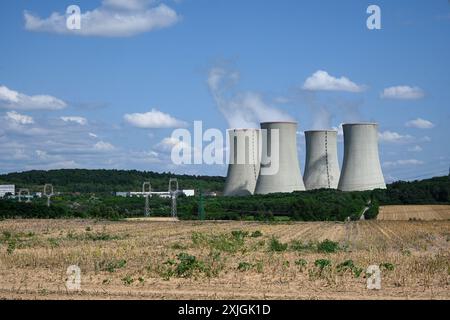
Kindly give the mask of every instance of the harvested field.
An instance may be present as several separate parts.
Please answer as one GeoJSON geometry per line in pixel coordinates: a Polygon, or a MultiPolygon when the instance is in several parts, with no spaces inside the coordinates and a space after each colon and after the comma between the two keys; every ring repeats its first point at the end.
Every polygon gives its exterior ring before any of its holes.
{"type": "Polygon", "coordinates": [[[341,223],[327,222],[269,223],[247,222],[188,222],[122,221],[118,222],[86,220],[0,220],[0,298],[41,299],[263,299],[450,299],[450,221],[362,221],[341,223]],[[382,275],[382,290],[367,290],[364,270],[372,264],[381,265],[382,275]],[[67,269],[71,264],[81,267],[81,287],[78,292],[66,289],[67,269]]]}
{"type": "Polygon", "coordinates": [[[450,205],[392,205],[390,206],[384,206],[380,207],[380,212],[377,218],[379,220],[422,220],[426,221],[437,220],[450,220],[450,205]]]}

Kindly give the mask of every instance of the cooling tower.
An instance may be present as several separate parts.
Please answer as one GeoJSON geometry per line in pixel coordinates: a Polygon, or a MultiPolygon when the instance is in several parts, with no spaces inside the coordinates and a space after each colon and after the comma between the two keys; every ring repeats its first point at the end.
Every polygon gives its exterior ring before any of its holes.
{"type": "Polygon", "coordinates": [[[357,123],[353,124],[343,124],[344,140],[344,157],[342,170],[339,183],[338,189],[344,191],[360,191],[377,189],[378,188],[385,189],[386,187],[379,160],[378,145],[378,133],[377,129],[378,125],[374,123],[357,123]]]}
{"type": "Polygon", "coordinates": [[[261,168],[255,191],[256,194],[265,194],[282,192],[287,193],[295,191],[301,191],[305,190],[300,171],[297,152],[296,137],[297,123],[293,122],[266,122],[261,124],[262,155],[261,168]]]}
{"type": "Polygon", "coordinates": [[[224,196],[245,196],[254,194],[255,188],[260,167],[259,151],[260,139],[260,129],[232,129],[228,131],[230,143],[229,142],[230,156],[228,170],[224,192],[224,196]]]}
{"type": "Polygon", "coordinates": [[[305,169],[303,179],[306,189],[309,190],[325,188],[332,189],[337,189],[339,181],[340,172],[337,153],[337,131],[325,130],[314,130],[310,131],[305,131],[306,147],[306,154],[305,169]]]}

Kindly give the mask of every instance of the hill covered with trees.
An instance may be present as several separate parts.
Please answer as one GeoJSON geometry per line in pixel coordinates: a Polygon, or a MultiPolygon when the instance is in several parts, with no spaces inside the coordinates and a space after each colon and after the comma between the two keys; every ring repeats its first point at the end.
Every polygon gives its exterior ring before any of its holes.
{"type": "MultiPolygon", "coordinates": [[[[77,217],[86,218],[117,219],[142,216],[144,203],[142,198],[127,198],[111,196],[111,191],[141,190],[143,181],[150,180],[154,190],[167,190],[169,178],[174,177],[178,178],[181,189],[196,189],[196,197],[187,197],[181,196],[178,200],[178,216],[182,219],[194,220],[199,218],[199,207],[203,206],[206,219],[261,220],[273,220],[282,219],[308,221],[342,221],[348,218],[356,220],[367,207],[365,218],[376,218],[380,205],[400,204],[450,204],[450,177],[446,176],[410,182],[396,182],[388,185],[386,190],[378,190],[359,192],[344,192],[326,189],[286,194],[257,195],[246,197],[200,197],[197,190],[222,192],[225,178],[221,177],[202,177],[164,173],[110,170],[55,170],[51,171],[34,171],[4,175],[0,176],[0,183],[13,183],[20,187],[41,190],[44,183],[52,183],[57,191],[64,192],[52,198],[52,207],[46,208],[44,199],[34,199],[32,203],[19,203],[15,200],[0,200],[0,218],[12,218],[16,217],[31,218],[77,217]],[[79,195],[73,192],[82,192],[79,195]]],[[[151,216],[169,216],[171,211],[171,200],[152,196],[150,200],[151,216]]]]}
{"type": "Polygon", "coordinates": [[[142,185],[144,181],[150,181],[154,191],[166,191],[168,187],[169,178],[177,178],[181,189],[201,189],[207,191],[222,191],[225,180],[225,177],[215,176],[206,176],[178,175],[170,173],[159,173],[148,171],[124,170],[98,170],[76,169],[61,169],[46,171],[37,170],[0,175],[0,184],[15,184],[17,188],[28,188],[32,191],[42,191],[44,184],[50,183],[54,186],[55,191],[64,192],[97,193],[109,193],[119,191],[138,191],[142,190],[142,185]]]}

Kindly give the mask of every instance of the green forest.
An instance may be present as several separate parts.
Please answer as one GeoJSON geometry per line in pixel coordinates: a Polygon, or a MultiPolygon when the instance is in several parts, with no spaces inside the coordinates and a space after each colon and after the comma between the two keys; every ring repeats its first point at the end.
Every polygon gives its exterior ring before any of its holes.
{"type": "MultiPolygon", "coordinates": [[[[18,202],[14,200],[0,200],[0,218],[55,218],[72,217],[116,220],[129,217],[142,217],[144,213],[144,198],[112,196],[111,191],[141,190],[143,180],[150,180],[154,190],[167,190],[169,177],[177,177],[181,189],[196,189],[196,197],[179,196],[177,203],[177,210],[179,219],[194,220],[200,219],[221,220],[299,221],[343,221],[347,219],[357,220],[366,208],[365,218],[369,219],[377,217],[379,205],[398,204],[450,204],[450,177],[446,176],[411,182],[396,182],[388,185],[386,190],[377,190],[361,192],[343,192],[336,190],[318,190],[285,194],[258,195],[247,197],[208,197],[206,193],[213,191],[221,192],[225,181],[224,177],[202,177],[149,172],[106,170],[56,170],[52,171],[34,171],[4,175],[0,176],[0,183],[13,183],[18,187],[25,187],[41,192],[43,183],[52,183],[60,193],[52,198],[52,205],[47,208],[45,198],[36,198],[30,203],[18,202]]],[[[150,197],[150,216],[171,216],[171,200],[157,197],[150,197]]]]}
{"type": "Polygon", "coordinates": [[[38,170],[0,175],[0,184],[16,184],[16,189],[23,188],[28,188],[33,192],[37,192],[42,191],[44,184],[51,184],[55,187],[55,191],[63,192],[92,193],[109,193],[123,191],[141,191],[143,182],[150,181],[153,190],[158,191],[167,191],[169,178],[177,178],[181,189],[201,189],[207,191],[215,191],[222,190],[225,181],[225,177],[215,176],[206,176],[178,175],[170,173],[158,173],[150,171],[122,170],[107,170],[103,169],[99,170],[77,169],[61,169],[46,171],[38,170]]]}

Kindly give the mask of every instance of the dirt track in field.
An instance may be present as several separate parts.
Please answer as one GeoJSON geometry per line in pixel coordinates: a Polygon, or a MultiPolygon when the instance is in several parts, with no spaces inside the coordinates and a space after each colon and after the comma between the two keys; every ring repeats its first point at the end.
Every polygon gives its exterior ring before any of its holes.
{"type": "Polygon", "coordinates": [[[441,220],[450,220],[450,205],[394,205],[390,206],[384,206],[380,207],[380,212],[376,220],[391,220],[395,221],[404,220],[422,220],[426,221],[441,220]]]}
{"type": "Polygon", "coordinates": [[[165,222],[145,221],[98,222],[91,220],[0,220],[0,298],[15,299],[269,299],[450,299],[449,275],[450,241],[450,221],[362,221],[342,223],[326,222],[306,222],[275,224],[251,222],[165,222]],[[337,272],[337,265],[349,259],[358,267],[365,269],[372,264],[391,263],[395,269],[382,271],[382,289],[378,291],[367,290],[363,272],[358,278],[351,270],[337,272]],[[187,252],[218,273],[210,275],[200,271],[186,277],[167,276],[167,270],[181,252],[187,252]],[[211,248],[208,243],[196,244],[193,240],[193,233],[209,236],[228,235],[237,230],[249,232],[241,246],[232,252],[211,248]],[[334,253],[320,253],[312,249],[292,250],[292,241],[299,240],[304,244],[321,242],[326,239],[338,242],[341,249],[334,253]],[[66,268],[72,264],[81,267],[81,291],[69,291],[66,287],[66,268]],[[271,252],[269,248],[272,236],[289,245],[287,251],[271,252]],[[331,266],[320,270],[314,265],[317,259],[329,259],[331,266]],[[253,231],[261,231],[262,237],[250,237],[253,231]],[[245,262],[249,265],[248,269],[240,270],[239,265],[245,262]],[[302,267],[295,263],[303,258],[307,265],[302,267]]]}

